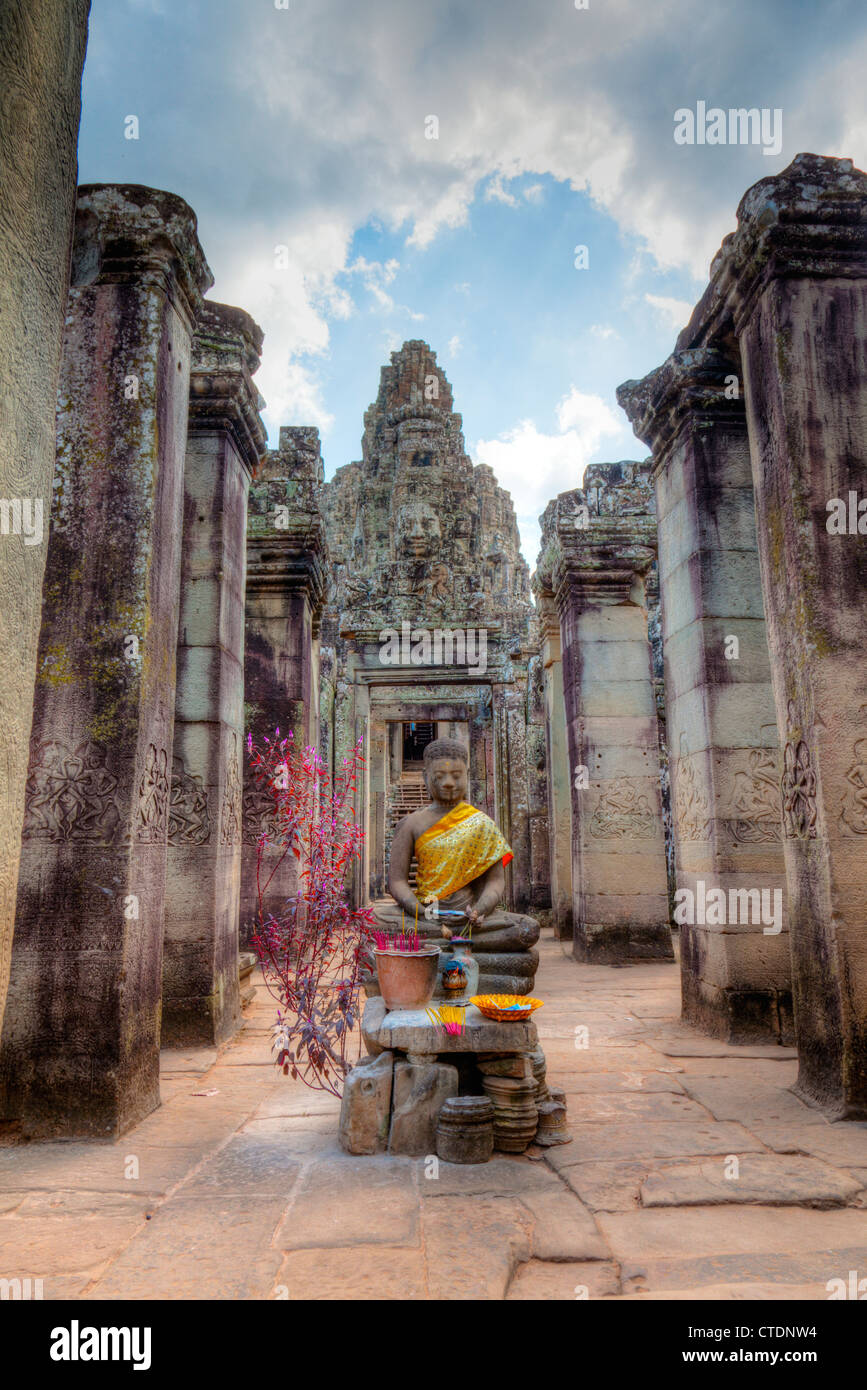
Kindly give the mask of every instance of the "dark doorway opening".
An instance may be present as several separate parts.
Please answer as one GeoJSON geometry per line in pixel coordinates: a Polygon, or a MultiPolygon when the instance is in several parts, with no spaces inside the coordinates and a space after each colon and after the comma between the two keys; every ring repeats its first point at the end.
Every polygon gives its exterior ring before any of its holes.
{"type": "Polygon", "coordinates": [[[424,748],[436,738],[436,725],[432,722],[413,721],[403,723],[403,768],[422,767],[424,748]]]}

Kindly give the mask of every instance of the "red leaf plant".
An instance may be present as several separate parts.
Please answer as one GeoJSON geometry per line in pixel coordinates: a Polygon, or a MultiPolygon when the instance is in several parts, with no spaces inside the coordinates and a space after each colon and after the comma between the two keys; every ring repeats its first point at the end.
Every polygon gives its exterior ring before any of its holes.
{"type": "Polygon", "coordinates": [[[364,833],[355,821],[353,801],[359,769],[363,764],[360,741],[333,780],[313,747],[298,748],[291,733],[282,739],[278,728],[273,740],[265,738],[261,747],[248,736],[250,773],[273,804],[258,842],[257,867],[258,930],[251,943],[259,959],[267,988],[279,1004],[272,1045],[283,1073],[340,1097],[343,1079],[351,1065],[347,1057],[352,1032],[359,1015],[362,970],[369,966],[373,918],[372,909],[352,909],[348,903],[348,866],[362,854],[364,833]],[[297,889],[276,916],[264,906],[268,888],[288,854],[297,862],[297,889]],[[278,850],[273,860],[265,861],[265,850],[278,850]]]}

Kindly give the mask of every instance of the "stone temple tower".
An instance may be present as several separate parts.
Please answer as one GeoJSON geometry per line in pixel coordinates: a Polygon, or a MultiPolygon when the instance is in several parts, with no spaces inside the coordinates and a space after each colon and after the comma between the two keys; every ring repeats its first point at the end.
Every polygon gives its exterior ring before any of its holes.
{"type": "MultiPolygon", "coordinates": [[[[383,891],[387,850],[393,823],[422,793],[420,768],[424,743],[439,734],[462,738],[470,748],[470,797],[518,840],[509,898],[520,908],[532,900],[530,838],[536,802],[528,790],[528,674],[533,638],[528,566],[522,556],[513,504],[488,466],[474,465],[465,450],[461,416],[454,411],[452,390],[429,345],[417,340],[406,342],[382,370],[377,398],[365,414],[361,461],[340,468],[323,489],[322,507],[334,573],[323,619],[322,724],[332,735],[326,757],[339,759],[361,737],[369,748],[367,779],[359,812],[368,826],[367,890],[375,897],[383,891]],[[383,632],[408,634],[447,632],[466,635],[465,649],[453,638],[430,661],[405,641],[400,662],[384,658],[383,632]]],[[[534,750],[532,779],[540,775],[534,750]]]]}

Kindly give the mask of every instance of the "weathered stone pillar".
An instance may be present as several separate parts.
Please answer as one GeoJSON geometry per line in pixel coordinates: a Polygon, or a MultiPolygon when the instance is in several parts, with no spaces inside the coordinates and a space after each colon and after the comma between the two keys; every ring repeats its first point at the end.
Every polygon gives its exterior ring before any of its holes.
{"type": "Polygon", "coordinates": [[[779,788],[779,752],[758,559],[750,454],[738,363],[713,348],[677,352],[642,382],[627,382],[617,393],[640,438],[654,449],[667,714],[679,902],[683,1017],[713,1034],[735,1042],[792,1040],[791,983],[779,788]]]}
{"type": "Polygon", "coordinates": [[[79,190],[73,272],[59,391],[57,460],[45,582],[12,969],[2,1054],[2,1113],[29,1135],[117,1135],[157,1106],[166,842],[174,711],[184,463],[188,406],[191,335],[210,276],[197,239],[195,217],[184,201],[170,194],[137,186],[93,185],[79,190]]]}
{"type": "Polygon", "coordinates": [[[578,959],[607,963],[672,956],[659,776],[659,750],[643,584],[655,547],[655,520],[651,517],[592,516],[580,530],[562,510],[557,520],[555,550],[551,570],[561,623],[564,690],[572,792],[574,928],[574,953],[578,959]]]}
{"type": "Polygon", "coordinates": [[[239,1027],[238,933],[241,856],[242,767],[244,754],[244,621],[248,485],[266,445],[253,376],[260,362],[262,332],[244,310],[206,301],[193,342],[189,421],[184,478],[184,517],[176,704],[169,821],[163,976],[162,1045],[175,1046],[221,1042],[239,1027]]]}
{"type": "Polygon", "coordinates": [[[759,547],[778,724],[783,752],[782,795],[793,958],[793,980],[801,1091],[840,1116],[867,1119],[867,533],[867,177],[847,160],[799,155],[784,173],[751,187],[738,207],[738,229],[715,262],[712,287],[732,314],[742,353],[756,499],[759,547]]]}
{"type": "MultiPolygon", "coordinates": [[[[247,729],[258,742],[279,728],[282,736],[290,731],[300,746],[319,745],[319,630],[327,576],[324,528],[317,501],[323,473],[317,429],[285,427],[280,430],[280,449],[269,452],[249,495],[245,657],[245,714],[247,729]]],[[[248,775],[245,748],[243,852],[240,915],[242,940],[248,941],[258,922],[257,844],[272,804],[248,775]]],[[[276,912],[295,889],[295,859],[289,853],[271,881],[268,901],[276,912]]],[[[267,879],[280,850],[266,849],[263,871],[267,879]]]]}
{"type": "Polygon", "coordinates": [[[533,578],[539,613],[545,708],[549,849],[550,892],[553,928],[558,939],[573,939],[572,833],[572,819],[568,745],[563,686],[563,675],[559,619],[553,594],[535,583],[533,578]]]}
{"type": "Polygon", "coordinates": [[[549,777],[546,725],[545,681],[541,655],[537,650],[528,661],[525,713],[526,739],[526,769],[529,849],[530,853],[528,910],[532,915],[544,911],[550,924],[552,918],[548,784],[549,777]]]}
{"type": "Polygon", "coordinates": [[[55,452],[55,415],[72,241],[81,80],[86,45],[89,0],[71,0],[59,6],[54,0],[0,0],[0,89],[3,93],[0,121],[0,183],[4,211],[0,227],[0,510],[0,647],[3,653],[3,679],[0,685],[0,1024],[2,1020],[10,964],[27,766],[55,452]]]}

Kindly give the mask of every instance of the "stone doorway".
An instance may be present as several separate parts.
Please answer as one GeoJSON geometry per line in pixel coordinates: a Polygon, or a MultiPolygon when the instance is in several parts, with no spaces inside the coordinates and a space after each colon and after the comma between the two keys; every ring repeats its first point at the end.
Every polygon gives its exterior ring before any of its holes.
{"type": "Polygon", "coordinates": [[[411,771],[416,772],[423,770],[423,756],[425,747],[437,737],[436,724],[431,721],[413,721],[402,723],[402,763],[404,772],[411,771]]]}

